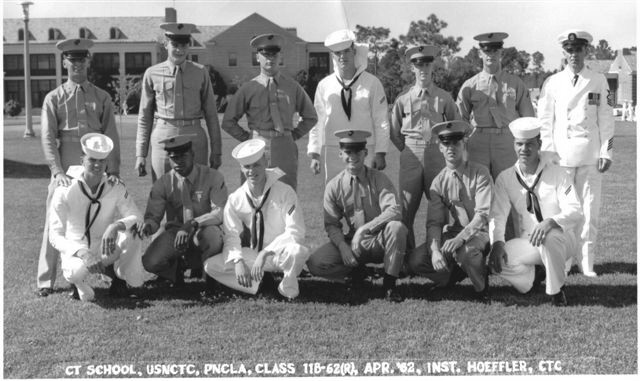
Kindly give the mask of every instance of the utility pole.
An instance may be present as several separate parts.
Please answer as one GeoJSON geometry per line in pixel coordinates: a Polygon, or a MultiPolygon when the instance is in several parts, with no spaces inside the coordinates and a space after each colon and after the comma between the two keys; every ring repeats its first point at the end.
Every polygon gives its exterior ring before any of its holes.
{"type": "Polygon", "coordinates": [[[26,123],[25,127],[24,138],[35,138],[35,133],[32,125],[31,94],[31,86],[29,44],[29,39],[30,35],[28,26],[29,20],[29,6],[34,3],[30,1],[25,1],[21,3],[23,9],[25,29],[24,30],[24,60],[25,82],[25,109],[26,123]]]}

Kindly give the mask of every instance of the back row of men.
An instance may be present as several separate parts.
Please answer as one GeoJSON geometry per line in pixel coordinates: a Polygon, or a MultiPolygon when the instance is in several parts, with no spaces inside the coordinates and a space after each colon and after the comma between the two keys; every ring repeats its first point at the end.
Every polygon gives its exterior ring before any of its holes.
{"type": "MultiPolygon", "coordinates": [[[[440,123],[453,120],[452,127],[468,122],[475,126],[473,136],[464,130],[465,162],[476,163],[488,169],[493,179],[515,163],[514,136],[507,126],[517,118],[536,116],[523,81],[501,70],[500,63],[505,32],[477,35],[484,70],[464,83],[456,102],[432,82],[433,63],[440,50],[435,46],[419,46],[407,50],[405,56],[415,77],[415,84],[398,97],[389,116],[385,93],[379,79],[365,71],[368,47],[356,43],[354,33],[343,29],[329,35],[324,43],[332,52],[335,72],[318,83],[314,105],[299,84],[278,71],[284,39],[274,34],[256,36],[250,43],[257,51],[261,74],[242,86],[229,103],[221,127],[239,141],[261,140],[264,144],[266,167],[282,169],[281,181],[296,191],[298,156],[295,141],[309,132],[308,152],[314,173],[319,173],[323,158],[325,173],[325,222],[333,247],[325,257],[338,253],[348,267],[366,260],[346,255],[351,240],[351,253],[359,251],[355,243],[365,232],[340,240],[339,217],[354,213],[365,226],[384,209],[382,202],[350,204],[334,222],[327,220],[327,193],[334,192],[344,205],[358,188],[361,199],[372,187],[336,181],[351,155],[335,135],[340,130],[354,131],[356,137],[364,132],[372,136],[370,143],[356,152],[372,153],[366,161],[378,178],[386,165],[385,158],[389,138],[401,152],[398,196],[399,222],[392,230],[408,230],[394,251],[417,252],[412,226],[423,192],[430,201],[428,216],[430,220],[437,204],[432,197],[433,181],[451,154],[445,153],[433,130],[440,123]],[[237,123],[246,114],[249,132],[237,123]]],[[[583,216],[575,227],[581,248],[575,250],[578,265],[586,276],[594,276],[593,263],[600,200],[601,174],[610,167],[613,132],[611,97],[605,77],[584,67],[585,52],[593,37],[583,30],[569,30],[558,37],[568,63],[566,68],[546,81],[538,106],[542,163],[560,164],[573,187],[564,189],[568,196],[574,188],[583,216]]],[[[195,163],[217,169],[220,165],[221,141],[212,87],[206,69],[186,59],[193,24],[163,23],[169,60],[147,69],[143,79],[136,148],[136,167],[140,175],[146,175],[146,158],[150,150],[154,189],[175,163],[166,145],[168,138],[189,135],[195,163]],[[200,125],[204,117],[206,130],[200,125]]],[[[56,186],[69,186],[72,180],[65,172],[82,154],[79,140],[90,131],[108,135],[115,145],[106,165],[110,185],[119,183],[119,142],[109,96],[86,80],[90,41],[78,39],[59,42],[70,80],[46,96],[42,120],[43,147],[53,175],[47,202],[49,206],[56,186]]],[[[39,294],[47,296],[55,279],[57,255],[49,244],[48,223],[45,227],[38,274],[39,294]]],[[[453,255],[489,217],[468,217],[457,220],[465,233],[454,243],[445,242],[442,251],[453,255]]],[[[535,212],[536,199],[544,199],[535,177],[529,182],[522,168],[520,192],[527,195],[527,206],[539,222],[546,220],[535,212]]],[[[254,234],[264,225],[262,206],[269,194],[246,199],[253,216],[245,226],[254,234]]],[[[167,211],[168,226],[195,221],[193,213],[167,211]]],[[[454,214],[455,208],[466,207],[460,189],[460,198],[446,198],[441,215],[454,214]]],[[[378,237],[366,246],[378,255],[389,256],[388,249],[379,248],[390,237],[378,237]]],[[[384,260],[388,276],[397,278],[401,265],[384,260]]],[[[506,228],[521,237],[518,218],[506,228]]],[[[486,271],[475,274],[461,265],[472,280],[486,276],[486,271]]],[[[173,190],[181,188],[182,180],[171,180],[166,186],[173,190]]],[[[156,224],[145,225],[146,233],[157,231],[162,214],[156,224]]],[[[486,290],[486,280],[474,282],[477,291],[486,290]]],[[[245,275],[235,279],[245,285],[251,284],[245,275]]],[[[204,191],[191,191],[200,203],[204,191]]],[[[307,263],[313,274],[315,255],[307,263]]],[[[385,280],[385,288],[392,290],[392,280],[385,280]]],[[[374,223],[374,232],[387,229],[374,223]]],[[[323,262],[319,268],[326,270],[333,267],[323,262]]],[[[330,276],[344,278],[344,270],[330,276]]],[[[291,212],[295,216],[295,192],[291,212]]],[[[496,199],[509,200],[496,192],[496,199]]],[[[429,247],[429,255],[438,251],[429,247]]],[[[90,215],[92,201],[85,215],[90,215]]]]}

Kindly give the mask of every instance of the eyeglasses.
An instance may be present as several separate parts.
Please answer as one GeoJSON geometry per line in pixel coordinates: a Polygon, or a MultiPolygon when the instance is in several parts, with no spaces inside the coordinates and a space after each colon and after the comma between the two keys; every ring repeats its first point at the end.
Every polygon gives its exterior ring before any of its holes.
{"type": "Polygon", "coordinates": [[[581,53],[584,52],[585,48],[582,46],[568,46],[564,48],[565,52],[566,52],[569,54],[577,53],[581,53]]]}

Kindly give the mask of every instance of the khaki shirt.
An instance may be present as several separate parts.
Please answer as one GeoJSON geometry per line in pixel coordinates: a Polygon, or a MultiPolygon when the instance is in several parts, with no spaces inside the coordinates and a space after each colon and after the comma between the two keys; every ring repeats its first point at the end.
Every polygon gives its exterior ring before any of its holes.
{"type": "Polygon", "coordinates": [[[221,139],[215,97],[209,74],[204,66],[187,60],[181,65],[183,85],[181,89],[176,87],[176,66],[169,61],[165,61],[147,69],[143,77],[136,143],[136,157],[147,157],[150,137],[154,118],[160,118],[170,120],[187,120],[200,119],[204,117],[209,135],[211,152],[217,155],[221,154],[221,139]],[[183,99],[182,112],[177,114],[173,99],[183,99]]]}
{"type": "Polygon", "coordinates": [[[185,178],[173,170],[165,174],[153,184],[144,216],[144,221],[153,227],[153,232],[157,231],[166,212],[167,226],[181,226],[185,222],[183,216],[183,194],[185,179],[189,181],[190,186],[190,197],[193,210],[193,216],[200,226],[219,225],[223,223],[223,211],[228,194],[225,182],[222,174],[216,170],[196,163],[191,173],[185,178]]]}
{"type": "Polygon", "coordinates": [[[487,232],[489,216],[492,198],[493,182],[488,169],[483,165],[471,162],[466,162],[461,167],[454,169],[445,167],[434,179],[431,185],[430,192],[431,199],[428,205],[427,216],[427,242],[440,238],[444,227],[447,232],[451,231],[455,233],[466,242],[480,231],[487,232]]]}
{"type": "Polygon", "coordinates": [[[535,117],[535,111],[531,102],[529,92],[522,80],[518,77],[501,70],[494,75],[498,88],[495,101],[490,96],[490,74],[482,71],[466,81],[461,88],[458,95],[457,104],[463,120],[469,122],[475,127],[491,127],[506,128],[510,122],[520,117],[535,117]]]}
{"type": "MultiPolygon", "coordinates": [[[[401,210],[396,198],[396,192],[392,183],[384,173],[365,166],[365,172],[359,177],[361,202],[364,213],[364,227],[372,233],[376,233],[384,228],[389,221],[401,221],[401,210]]],[[[326,184],[324,196],[324,220],[325,228],[332,243],[337,246],[346,239],[342,232],[341,218],[345,218],[349,227],[349,232],[346,236],[350,239],[357,229],[356,225],[352,181],[352,177],[348,170],[344,170],[326,184]]]]}
{"type": "Polygon", "coordinates": [[[428,87],[424,89],[417,85],[414,86],[400,94],[394,103],[391,115],[391,124],[390,137],[395,146],[401,151],[404,149],[405,137],[416,139],[426,139],[431,140],[431,127],[435,124],[445,121],[460,119],[458,109],[453,99],[449,93],[431,83],[428,87]],[[422,107],[422,99],[424,93],[428,109],[424,110],[422,107]]]}
{"type": "Polygon", "coordinates": [[[69,80],[47,94],[42,107],[41,121],[42,131],[42,143],[45,159],[53,175],[66,172],[67,168],[63,168],[60,157],[57,139],[74,139],[80,146],[80,137],[91,132],[106,134],[113,141],[114,147],[108,158],[107,168],[110,174],[119,174],[120,156],[120,142],[110,95],[105,91],[86,81],[81,85],[69,80]],[[77,91],[84,91],[84,97],[87,126],[81,130],[78,123],[77,91]]]}
{"type": "MultiPolygon", "coordinates": [[[[244,141],[251,138],[252,134],[239,126],[238,122],[246,113],[249,130],[276,130],[269,109],[268,76],[261,74],[242,86],[228,104],[222,123],[222,128],[237,140],[244,141]]],[[[285,131],[291,131],[294,141],[308,133],[317,121],[317,115],[310,98],[299,84],[287,76],[278,73],[273,78],[277,87],[278,108],[285,131]],[[296,111],[302,120],[294,127],[293,118],[296,111]]]]}

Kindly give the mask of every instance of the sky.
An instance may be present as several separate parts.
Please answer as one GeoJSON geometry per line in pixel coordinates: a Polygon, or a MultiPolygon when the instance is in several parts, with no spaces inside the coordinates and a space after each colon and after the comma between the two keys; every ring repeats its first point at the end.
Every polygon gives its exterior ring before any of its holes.
{"type": "MultiPolygon", "coordinates": [[[[308,42],[321,41],[332,31],[347,27],[355,30],[355,25],[385,27],[390,29],[390,38],[406,33],[411,21],[424,20],[432,13],[449,25],[441,32],[446,36],[463,37],[459,54],[464,56],[475,43],[472,36],[486,32],[507,32],[510,36],[505,42],[505,47],[513,47],[532,53],[539,50],[545,57],[545,69],[552,70],[559,66],[562,55],[560,47],[556,41],[558,35],[565,30],[573,28],[583,29],[594,35],[594,43],[604,38],[614,50],[637,45],[638,25],[638,8],[635,0],[527,0],[477,0],[417,1],[395,0],[315,0],[311,1],[271,0],[254,1],[242,0],[164,0],[125,0],[31,0],[30,18],[59,17],[141,16],[164,16],[165,7],[177,8],[178,21],[189,22],[201,25],[231,25],[256,12],[283,27],[296,27],[300,37],[308,42]]],[[[3,0],[3,18],[22,18],[21,1],[3,0]]]]}

